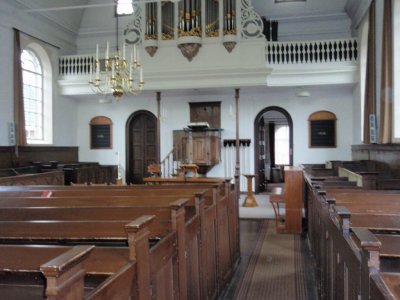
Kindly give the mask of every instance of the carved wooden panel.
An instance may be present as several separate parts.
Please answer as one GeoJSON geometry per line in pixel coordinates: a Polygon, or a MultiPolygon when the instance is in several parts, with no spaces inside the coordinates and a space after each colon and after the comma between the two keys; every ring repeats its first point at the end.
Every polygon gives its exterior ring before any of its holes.
{"type": "Polygon", "coordinates": [[[193,163],[199,165],[212,166],[219,163],[221,159],[220,154],[221,149],[220,130],[204,130],[200,131],[180,130],[176,130],[173,132],[174,148],[174,159],[186,163],[193,163]]]}
{"type": "Polygon", "coordinates": [[[40,173],[32,174],[27,174],[8,177],[4,177],[0,178],[0,185],[14,186],[15,185],[64,185],[64,171],[51,171],[49,172],[40,173]]]}
{"type": "Polygon", "coordinates": [[[15,147],[7,146],[3,147],[0,147],[0,169],[12,168],[31,165],[32,162],[36,162],[47,163],[51,161],[56,161],[60,163],[74,162],[78,161],[78,147],[67,147],[45,146],[24,146],[18,147],[18,156],[16,156],[16,151],[15,147]]]}
{"type": "Polygon", "coordinates": [[[211,128],[221,128],[220,113],[220,102],[197,102],[195,103],[189,103],[190,107],[190,122],[208,122],[211,128]]]}

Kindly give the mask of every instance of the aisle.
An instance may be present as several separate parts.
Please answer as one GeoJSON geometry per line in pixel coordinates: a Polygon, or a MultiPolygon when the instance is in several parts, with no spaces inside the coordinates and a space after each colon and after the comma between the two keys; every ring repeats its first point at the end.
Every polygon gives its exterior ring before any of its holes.
{"type": "Polygon", "coordinates": [[[275,227],[275,222],[271,220],[241,220],[240,222],[242,259],[231,285],[229,289],[222,299],[259,299],[280,300],[293,299],[300,300],[317,299],[316,294],[315,283],[308,250],[306,240],[299,235],[287,234],[276,234],[275,227]]]}

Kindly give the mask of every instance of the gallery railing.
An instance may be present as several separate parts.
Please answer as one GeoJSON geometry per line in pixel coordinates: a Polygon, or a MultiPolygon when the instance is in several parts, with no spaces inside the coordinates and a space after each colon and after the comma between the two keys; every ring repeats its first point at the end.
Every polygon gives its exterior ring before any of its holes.
{"type": "Polygon", "coordinates": [[[357,39],[352,38],[348,39],[321,40],[309,41],[298,41],[276,42],[267,42],[266,49],[266,59],[268,64],[309,64],[324,63],[347,62],[357,62],[358,58],[358,43],[357,39]]]}

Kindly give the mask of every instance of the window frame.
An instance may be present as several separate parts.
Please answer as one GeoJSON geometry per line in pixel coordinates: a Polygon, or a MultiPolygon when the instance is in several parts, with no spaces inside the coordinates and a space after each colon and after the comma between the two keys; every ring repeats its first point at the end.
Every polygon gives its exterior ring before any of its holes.
{"type": "Polygon", "coordinates": [[[31,51],[35,54],[39,61],[41,65],[42,71],[42,100],[43,98],[42,106],[43,118],[42,122],[43,132],[43,136],[41,140],[33,139],[27,139],[27,144],[31,146],[40,145],[53,145],[53,69],[50,57],[45,45],[38,40],[29,36],[25,35],[21,35],[21,55],[23,50],[27,50],[31,51]]]}
{"type": "Polygon", "coordinates": [[[34,86],[30,83],[25,83],[23,80],[23,84],[24,90],[26,85],[40,89],[40,94],[41,94],[40,98],[29,98],[29,100],[26,100],[25,93],[23,97],[24,99],[24,108],[25,124],[25,128],[27,139],[30,143],[38,142],[44,140],[45,133],[44,132],[44,79],[43,68],[42,63],[38,54],[32,49],[28,48],[23,48],[21,54],[21,61],[22,59],[22,55],[24,51],[28,52],[29,54],[37,60],[40,68],[40,72],[34,71],[27,69],[22,68],[22,72],[28,72],[38,78],[40,82],[39,86],[34,86]],[[31,110],[27,111],[26,102],[28,101],[32,101],[31,105],[34,102],[40,102],[40,112],[36,114],[40,115],[40,126],[37,126],[37,122],[33,128],[41,130],[40,134],[41,138],[30,138],[28,133],[27,126],[28,121],[27,114],[31,113],[35,114],[37,113],[31,110]]]}

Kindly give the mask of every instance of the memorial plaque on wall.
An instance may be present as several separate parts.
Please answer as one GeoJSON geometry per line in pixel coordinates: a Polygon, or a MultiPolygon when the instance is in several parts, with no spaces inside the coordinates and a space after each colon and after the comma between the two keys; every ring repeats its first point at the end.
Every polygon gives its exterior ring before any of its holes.
{"type": "Polygon", "coordinates": [[[90,123],[90,143],[91,149],[108,149],[112,148],[112,121],[108,118],[103,116],[99,116],[92,119],[90,123]]]}
{"type": "Polygon", "coordinates": [[[336,147],[335,130],[335,120],[315,120],[310,122],[310,147],[336,147]]]}

